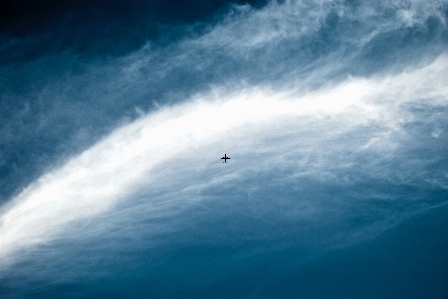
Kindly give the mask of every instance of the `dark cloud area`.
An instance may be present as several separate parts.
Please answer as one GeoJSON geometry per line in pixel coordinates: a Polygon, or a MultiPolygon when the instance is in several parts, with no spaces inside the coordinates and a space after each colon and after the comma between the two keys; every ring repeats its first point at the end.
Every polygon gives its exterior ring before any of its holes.
{"type": "Polygon", "coordinates": [[[259,8],[266,4],[266,0],[238,1],[228,1],[224,0],[204,1],[163,0],[145,1],[134,0],[130,1],[53,1],[49,0],[37,1],[28,1],[24,0],[12,1],[2,1],[1,23],[0,32],[7,37],[28,38],[39,37],[39,43],[32,43],[25,53],[13,53],[19,57],[2,57],[6,60],[12,58],[33,59],[45,52],[45,54],[58,53],[69,50],[88,59],[98,56],[105,57],[123,55],[142,46],[149,40],[156,40],[162,43],[167,43],[187,33],[183,29],[181,25],[202,23],[202,29],[228,10],[231,5],[240,4],[246,4],[259,8]]]}

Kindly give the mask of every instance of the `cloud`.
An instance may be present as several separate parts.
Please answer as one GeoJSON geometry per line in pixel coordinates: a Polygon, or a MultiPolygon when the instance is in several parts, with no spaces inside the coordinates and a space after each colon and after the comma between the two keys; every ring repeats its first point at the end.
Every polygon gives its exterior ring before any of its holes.
{"type": "MultiPolygon", "coordinates": [[[[3,144],[1,172],[5,175],[0,185],[4,192],[0,200],[4,202],[56,165],[88,148],[115,128],[138,117],[138,109],[147,112],[157,110],[157,106],[172,105],[183,102],[198,93],[206,93],[214,88],[239,89],[258,85],[277,90],[300,88],[305,92],[346,80],[351,76],[360,77],[401,72],[406,69],[426,65],[445,51],[447,29],[443,12],[447,2],[408,1],[394,2],[385,1],[374,4],[345,1],[287,1],[282,4],[273,2],[258,10],[248,6],[233,6],[233,10],[221,19],[215,18],[213,22],[196,24],[179,24],[178,28],[181,36],[164,43],[148,38],[151,34],[143,31],[135,38],[149,41],[141,48],[118,57],[111,52],[111,58],[105,59],[103,54],[83,56],[68,46],[59,51],[44,51],[43,43],[56,44],[60,42],[51,34],[32,35],[28,38],[12,38],[4,37],[6,48],[2,48],[2,57],[10,57],[1,65],[0,74],[3,113],[0,139],[3,144]],[[402,9],[410,11],[416,21],[412,28],[397,16],[402,9]],[[22,108],[29,107],[25,116],[22,108]]],[[[58,28],[63,36],[89,35],[89,30],[83,23],[81,27],[71,26],[58,28]]],[[[129,40],[123,39],[119,44],[126,44],[129,40]]],[[[128,11],[136,10],[134,5],[128,11]]]]}
{"type": "MultiPolygon", "coordinates": [[[[119,57],[84,60],[68,51],[62,56],[43,53],[35,59],[1,67],[2,101],[6,102],[0,136],[11,145],[0,157],[0,165],[7,174],[0,184],[12,188],[0,210],[0,253],[1,275],[13,281],[7,288],[20,290],[20,283],[33,282],[41,288],[99,279],[121,272],[132,273],[136,264],[145,286],[147,277],[156,281],[182,274],[182,267],[169,267],[169,262],[197,263],[179,256],[191,246],[211,253],[206,267],[227,265],[223,271],[232,277],[232,265],[247,265],[251,259],[269,261],[274,256],[294,257],[295,263],[305,263],[330,251],[370,239],[414,216],[445,204],[448,187],[446,118],[448,107],[446,35],[446,2],[404,1],[365,3],[354,1],[287,1],[282,4],[272,2],[260,10],[245,6],[234,6],[229,14],[209,25],[187,25],[180,30],[187,33],[182,37],[162,45],[152,40],[140,49],[119,57]],[[225,153],[233,159],[223,165],[219,158],[225,153]],[[26,173],[35,172],[26,179],[26,173]]],[[[216,283],[223,277],[205,271],[193,278],[206,284],[216,283]]],[[[15,40],[10,47],[19,47],[22,42],[15,40]]],[[[200,253],[190,252],[193,259],[197,258],[200,253]]]]}
{"type": "MultiPolygon", "coordinates": [[[[2,260],[20,249],[39,244],[63,230],[65,225],[76,220],[92,217],[113,207],[119,201],[124,199],[145,183],[159,180],[152,170],[177,157],[193,158],[196,162],[210,164],[212,160],[219,158],[203,152],[202,147],[214,141],[227,138],[234,143],[226,146],[233,148],[253,142],[253,132],[260,133],[262,139],[278,136],[283,132],[289,132],[290,142],[300,143],[305,152],[320,151],[324,159],[317,164],[304,166],[325,180],[325,172],[338,165],[324,157],[333,158],[339,150],[333,147],[329,155],[318,148],[325,143],[359,127],[374,125],[378,127],[377,132],[363,144],[351,141],[354,151],[372,150],[382,155],[391,154],[400,143],[391,147],[397,137],[406,124],[399,109],[407,102],[416,103],[427,97],[425,105],[447,105],[447,88],[443,81],[444,71],[448,65],[447,57],[441,57],[432,64],[422,69],[382,79],[352,79],[341,84],[305,94],[299,90],[283,91],[265,90],[261,87],[228,92],[219,90],[212,94],[195,97],[186,103],[161,109],[115,131],[92,147],[69,161],[62,167],[44,175],[26,189],[3,208],[1,218],[2,260]],[[309,136],[309,124],[316,125],[321,136],[309,136]],[[235,139],[226,136],[239,136],[235,139]]],[[[281,143],[275,145],[277,154],[284,147],[281,143]]],[[[344,163],[357,163],[349,156],[344,163]]],[[[256,158],[262,148],[252,150],[256,158]]],[[[268,162],[261,162],[257,167],[267,167],[268,162]]],[[[248,167],[248,162],[234,159],[243,165],[248,167]]],[[[269,159],[275,157],[267,147],[269,159]]],[[[221,156],[221,149],[214,152],[221,156]]]]}

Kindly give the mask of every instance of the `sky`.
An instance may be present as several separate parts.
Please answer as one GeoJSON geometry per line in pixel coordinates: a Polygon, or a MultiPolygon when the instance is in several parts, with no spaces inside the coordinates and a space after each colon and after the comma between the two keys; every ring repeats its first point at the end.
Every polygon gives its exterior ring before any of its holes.
{"type": "Polygon", "coordinates": [[[1,2],[0,21],[0,298],[411,298],[448,299],[448,0],[403,0],[201,1],[163,0],[145,1],[7,1],[1,2]],[[232,158],[225,164],[220,158],[225,155],[232,158]]]}

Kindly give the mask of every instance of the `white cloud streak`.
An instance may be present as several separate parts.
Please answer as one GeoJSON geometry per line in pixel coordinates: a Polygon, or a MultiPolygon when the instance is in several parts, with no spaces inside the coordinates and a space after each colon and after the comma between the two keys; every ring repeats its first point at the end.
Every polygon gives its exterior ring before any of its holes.
{"type": "MultiPolygon", "coordinates": [[[[388,131],[399,132],[406,122],[401,113],[401,104],[424,102],[429,105],[448,105],[448,91],[446,73],[448,58],[443,55],[429,66],[382,79],[350,79],[336,86],[330,86],[314,92],[306,93],[300,90],[278,91],[261,87],[233,91],[217,90],[213,93],[194,97],[188,103],[161,109],[117,130],[88,150],[37,180],[2,208],[0,216],[0,258],[3,264],[14,260],[14,256],[21,250],[43,243],[60,233],[73,221],[93,217],[110,209],[147,182],[157,182],[157,174],[153,171],[173,159],[190,155],[209,157],[219,163],[219,158],[203,151],[204,146],[232,134],[238,134],[240,144],[250,144],[255,132],[266,138],[275,136],[276,132],[284,130],[295,130],[298,134],[309,130],[302,125],[310,121],[322,125],[330,121],[338,120],[340,126],[332,128],[323,136],[319,137],[324,140],[337,137],[339,133],[374,123],[388,131]]],[[[388,147],[372,147],[382,139],[384,144],[391,144],[387,133],[374,136],[358,150],[388,151],[388,147]]],[[[323,151],[310,142],[309,151],[323,151]]]]}

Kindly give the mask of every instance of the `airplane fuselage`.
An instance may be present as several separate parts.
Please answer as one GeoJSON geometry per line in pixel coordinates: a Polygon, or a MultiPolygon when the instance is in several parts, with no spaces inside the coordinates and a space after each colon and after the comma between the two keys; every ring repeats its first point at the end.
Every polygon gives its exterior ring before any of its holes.
{"type": "Polygon", "coordinates": [[[222,163],[227,163],[227,161],[225,160],[230,159],[232,158],[226,156],[226,153],[225,156],[220,159],[224,159],[224,162],[222,163]]]}

